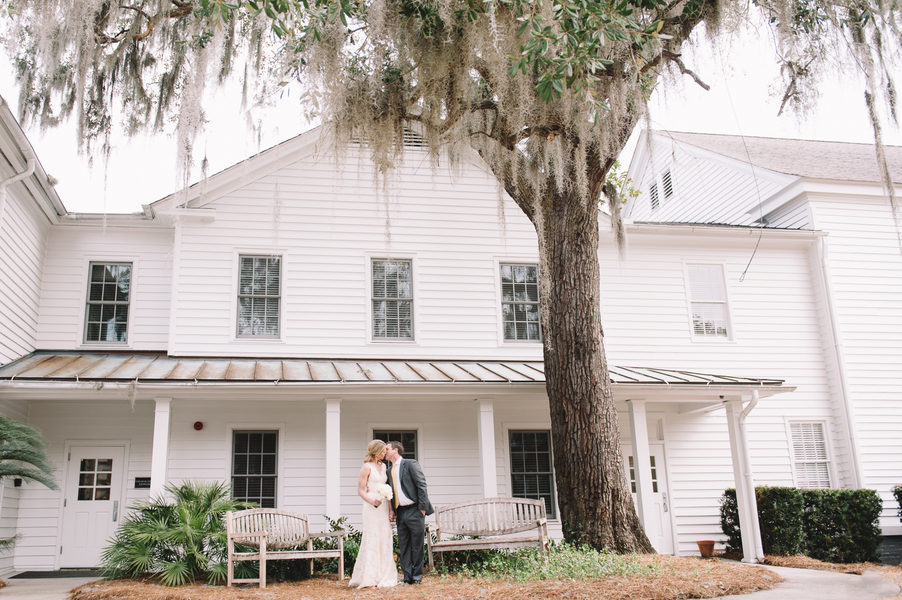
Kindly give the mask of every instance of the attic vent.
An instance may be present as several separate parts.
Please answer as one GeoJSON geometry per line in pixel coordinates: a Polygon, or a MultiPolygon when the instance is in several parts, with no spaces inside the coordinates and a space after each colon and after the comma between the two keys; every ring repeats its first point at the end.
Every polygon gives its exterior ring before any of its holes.
{"type": "Polygon", "coordinates": [[[658,188],[656,182],[650,186],[649,190],[650,202],[652,210],[656,210],[659,206],[659,201],[658,188]]]}
{"type": "Polygon", "coordinates": [[[673,188],[671,174],[669,170],[663,173],[662,179],[664,194],[666,200],[670,199],[673,195],[673,188]]]}
{"type": "MultiPolygon", "coordinates": [[[[405,128],[403,134],[403,143],[405,147],[424,148],[428,145],[424,137],[414,132],[409,129],[405,128]]],[[[356,135],[351,138],[351,143],[358,145],[362,143],[362,138],[356,135]]]]}
{"type": "Polygon", "coordinates": [[[410,130],[405,128],[404,133],[404,146],[409,147],[425,148],[427,145],[426,141],[424,137],[410,130]]]}

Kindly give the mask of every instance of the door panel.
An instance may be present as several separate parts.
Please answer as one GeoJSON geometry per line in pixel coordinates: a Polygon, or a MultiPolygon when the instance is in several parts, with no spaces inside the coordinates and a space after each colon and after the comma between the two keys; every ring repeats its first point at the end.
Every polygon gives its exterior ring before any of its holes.
{"type": "Polygon", "coordinates": [[[60,568],[95,567],[100,564],[100,554],[116,530],[122,510],[121,502],[124,472],[124,447],[111,447],[71,446],[70,450],[64,500],[62,541],[60,568]]]}
{"type": "MultiPolygon", "coordinates": [[[[650,448],[651,473],[654,510],[652,515],[646,517],[645,530],[656,551],[661,554],[673,554],[673,539],[671,521],[671,505],[668,498],[663,446],[652,444],[650,448]]],[[[625,469],[631,488],[634,503],[636,502],[635,471],[633,464],[632,450],[631,446],[623,446],[625,469]]]]}

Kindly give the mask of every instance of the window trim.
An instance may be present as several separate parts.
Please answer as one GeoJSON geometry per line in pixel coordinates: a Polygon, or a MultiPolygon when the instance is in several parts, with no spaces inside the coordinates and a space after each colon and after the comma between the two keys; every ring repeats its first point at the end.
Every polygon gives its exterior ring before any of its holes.
{"type": "Polygon", "coordinates": [[[683,260],[682,264],[684,280],[684,286],[686,301],[686,311],[689,338],[693,343],[712,344],[736,343],[736,336],[735,327],[732,317],[732,301],[727,276],[727,263],[723,261],[709,261],[683,260]],[[713,266],[720,267],[723,285],[725,317],[727,328],[727,336],[705,336],[695,334],[692,313],[692,291],[689,270],[689,266],[713,266]]]}
{"type": "Polygon", "coordinates": [[[383,252],[365,252],[364,257],[365,286],[363,290],[366,331],[364,336],[367,344],[400,344],[419,345],[418,323],[420,323],[419,314],[420,303],[418,299],[418,256],[414,253],[398,253],[392,252],[390,258],[383,252]],[[411,338],[380,338],[373,335],[373,325],[374,321],[372,288],[373,284],[373,263],[377,260],[386,260],[409,261],[411,266],[411,338]]]}
{"type": "Polygon", "coordinates": [[[239,344],[250,344],[254,345],[265,344],[283,344],[286,333],[284,322],[285,309],[288,288],[286,274],[289,263],[289,251],[285,248],[258,248],[243,247],[241,248],[233,248],[232,267],[232,279],[230,303],[231,327],[229,327],[230,333],[230,341],[239,344]],[[281,257],[279,323],[279,337],[238,335],[238,297],[240,286],[240,260],[241,256],[254,256],[271,257],[276,256],[281,257]]]}
{"type": "MultiPolygon", "coordinates": [[[[538,349],[542,348],[543,340],[507,340],[504,335],[503,296],[501,280],[501,265],[534,265],[538,267],[540,262],[537,256],[519,256],[499,255],[493,257],[494,267],[493,275],[494,279],[493,283],[495,293],[496,327],[499,347],[505,346],[512,347],[524,347],[538,349]]],[[[538,306],[541,306],[541,298],[538,306]]],[[[540,329],[541,327],[541,315],[540,317],[540,329]]]]}
{"type": "Polygon", "coordinates": [[[787,446],[793,486],[800,489],[834,489],[840,487],[835,468],[835,456],[830,428],[828,419],[809,419],[785,418],[785,429],[787,438],[787,446]],[[792,424],[820,424],[823,432],[824,438],[826,457],[827,472],[830,484],[830,488],[799,488],[799,478],[796,466],[795,449],[792,437],[792,424]]]}
{"type": "Polygon", "coordinates": [[[237,292],[235,296],[236,305],[235,314],[235,340],[254,339],[280,340],[282,337],[283,321],[282,317],[283,313],[283,283],[284,279],[283,268],[284,263],[281,255],[277,254],[245,254],[239,253],[237,263],[238,272],[237,275],[237,292]],[[277,297],[279,301],[278,324],[278,331],[276,335],[267,335],[241,334],[239,330],[240,309],[239,308],[241,297],[262,298],[274,298],[269,295],[260,296],[250,295],[241,295],[241,263],[244,258],[256,259],[261,258],[266,259],[279,258],[279,293],[277,297]]]}
{"type": "Polygon", "coordinates": [[[230,490],[234,457],[234,432],[278,432],[277,441],[277,462],[276,469],[277,475],[276,498],[276,507],[284,507],[284,484],[280,486],[279,482],[285,482],[285,434],[286,424],[282,422],[263,422],[259,423],[237,422],[230,422],[225,424],[225,432],[229,445],[229,451],[226,455],[223,463],[230,490]]]}
{"type": "MultiPolygon", "coordinates": [[[[502,482],[504,487],[499,486],[499,494],[502,494],[502,489],[506,492],[507,496],[512,497],[512,462],[510,450],[510,431],[547,431],[551,431],[550,421],[542,422],[502,422],[501,427],[504,442],[502,446],[502,457],[504,465],[504,471],[502,482]]],[[[553,442],[549,437],[552,447],[551,451],[552,457],[552,477],[554,500],[554,516],[547,515],[549,522],[560,523],[560,507],[558,501],[557,485],[553,462],[554,453],[553,442]]]]}
{"type": "Polygon", "coordinates": [[[83,257],[81,280],[85,286],[85,294],[79,303],[80,327],[80,332],[76,333],[77,345],[81,348],[97,349],[106,347],[120,349],[133,347],[134,339],[133,331],[135,314],[134,305],[136,304],[139,261],[139,257],[132,255],[121,255],[114,257],[104,254],[90,254],[83,257]],[[128,321],[129,325],[126,332],[126,340],[122,342],[98,341],[87,341],[88,300],[90,293],[90,285],[91,267],[95,264],[115,264],[119,265],[130,264],[132,269],[131,276],[128,309],[128,321]]]}
{"type": "MultiPolygon", "coordinates": [[[[498,295],[498,307],[500,334],[500,338],[503,344],[516,344],[543,345],[543,331],[541,319],[541,295],[536,303],[526,302],[528,304],[534,304],[538,307],[539,313],[539,339],[535,340],[527,339],[509,339],[505,337],[504,316],[504,312],[503,307],[505,303],[503,292],[503,284],[501,280],[501,269],[505,266],[510,266],[514,267],[518,266],[535,267],[537,272],[537,286],[539,294],[541,294],[540,283],[541,274],[539,261],[518,261],[496,260],[496,287],[498,295]]],[[[519,302],[511,302],[515,304],[519,302]]]]}

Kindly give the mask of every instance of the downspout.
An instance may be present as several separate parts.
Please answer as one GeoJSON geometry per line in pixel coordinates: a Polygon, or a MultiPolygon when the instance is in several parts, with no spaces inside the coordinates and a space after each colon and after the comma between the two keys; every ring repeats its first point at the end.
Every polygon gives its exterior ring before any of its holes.
{"type": "Polygon", "coordinates": [[[745,481],[745,486],[748,506],[752,508],[751,512],[753,543],[757,561],[764,558],[763,546],[761,537],[754,480],[751,467],[750,453],[745,421],[750,412],[755,408],[760,399],[758,390],[752,390],[752,399],[740,414],[739,419],[739,427],[744,449],[744,465],[742,477],[745,481]]]}
{"type": "Polygon", "coordinates": [[[841,399],[851,458],[852,483],[855,490],[863,486],[861,474],[860,459],[854,416],[851,405],[851,395],[849,391],[847,371],[845,363],[843,345],[837,320],[825,239],[822,237],[817,239],[817,250],[823,284],[826,305],[832,333],[834,357],[839,384],[841,399]]]}
{"type": "MultiPolygon", "coordinates": [[[[11,185],[30,176],[34,171],[37,161],[35,153],[27,139],[19,127],[9,127],[10,131],[17,145],[23,154],[26,160],[26,165],[25,170],[6,179],[0,182],[0,228],[2,228],[5,207],[7,195],[7,188],[11,185]]],[[[6,108],[7,104],[5,100],[0,97],[0,107],[6,108]]]]}

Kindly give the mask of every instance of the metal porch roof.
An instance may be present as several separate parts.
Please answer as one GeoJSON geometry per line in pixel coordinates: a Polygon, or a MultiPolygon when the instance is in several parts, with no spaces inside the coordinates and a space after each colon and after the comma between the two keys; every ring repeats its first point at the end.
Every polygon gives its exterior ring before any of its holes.
{"type": "MultiPolygon", "coordinates": [[[[35,352],[0,368],[0,381],[137,381],[165,383],[200,382],[264,383],[293,382],[360,384],[365,383],[414,383],[445,384],[463,383],[518,384],[545,384],[544,367],[542,361],[470,361],[366,360],[217,358],[175,358],[163,353],[113,353],[35,352]]],[[[656,368],[608,366],[612,384],[625,385],[782,386],[783,381],[778,379],[738,377],[656,368]]]]}

